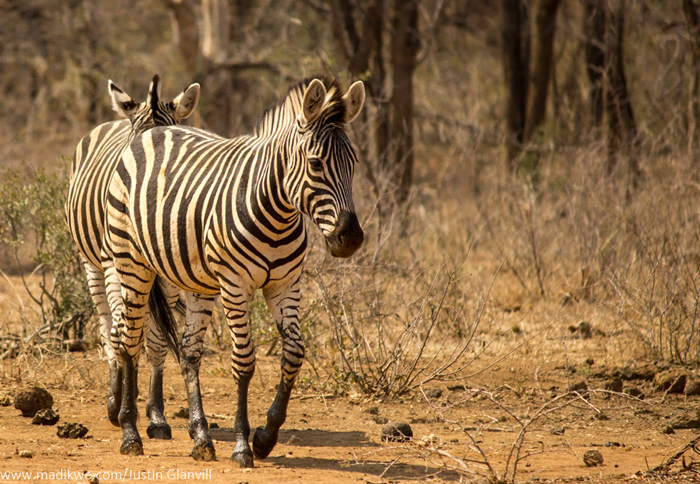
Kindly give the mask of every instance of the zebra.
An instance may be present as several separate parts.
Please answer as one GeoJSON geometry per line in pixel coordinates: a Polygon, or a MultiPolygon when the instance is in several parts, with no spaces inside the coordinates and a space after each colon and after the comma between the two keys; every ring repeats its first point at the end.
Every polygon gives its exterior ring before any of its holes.
{"type": "Polygon", "coordinates": [[[120,453],[139,456],[144,450],[135,424],[136,410],[133,387],[146,318],[145,306],[153,279],[160,277],[187,292],[187,322],[180,349],[190,411],[189,432],[195,442],[192,456],[196,461],[216,457],[202,405],[198,374],[206,328],[211,318],[215,298],[219,293],[232,340],[231,367],[238,389],[234,428],[235,444],[231,458],[238,466],[253,467],[255,458],[266,458],[277,443],[278,432],[285,419],[290,395],[305,354],[299,325],[300,277],[307,247],[306,214],[323,234],[327,250],[335,257],[350,257],[363,244],[364,234],[354,209],[352,183],[357,157],[344,126],[356,118],[365,101],[364,83],[356,81],[344,95],[338,80],[324,74],[292,84],[286,96],[263,113],[252,134],[229,139],[188,127],[157,127],[138,136],[124,153],[109,188],[102,259],[107,278],[120,281],[124,308],[113,329],[113,344],[123,367],[124,391],[119,418],[123,433],[120,453]],[[250,331],[249,308],[252,295],[261,288],[282,338],[281,374],[277,394],[267,414],[266,425],[255,430],[252,452],[248,442],[250,431],[247,407],[248,390],[256,362],[250,331]]]}
{"type": "MultiPolygon", "coordinates": [[[[108,398],[108,417],[113,424],[119,426],[118,415],[121,396],[121,379],[118,374],[116,359],[109,335],[113,319],[108,301],[114,295],[107,292],[100,257],[102,246],[105,204],[108,185],[122,152],[136,135],[156,126],[174,125],[191,115],[199,100],[200,84],[192,84],[171,102],[161,101],[161,90],[160,77],[156,74],[150,84],[146,102],[139,104],[109,79],[108,87],[113,109],[127,119],[104,123],[92,130],[80,140],[76,148],[71,168],[69,188],[65,209],[67,224],[80,253],[86,273],[91,296],[99,312],[101,341],[109,362],[110,374],[110,390],[108,398]]],[[[171,439],[171,430],[163,413],[164,409],[162,389],[163,367],[166,354],[166,342],[155,324],[148,336],[147,353],[151,368],[151,377],[147,411],[151,421],[147,431],[150,438],[171,439]]],[[[167,291],[172,302],[179,291],[174,287],[167,291]]],[[[168,315],[158,314],[162,318],[168,315]]]]}

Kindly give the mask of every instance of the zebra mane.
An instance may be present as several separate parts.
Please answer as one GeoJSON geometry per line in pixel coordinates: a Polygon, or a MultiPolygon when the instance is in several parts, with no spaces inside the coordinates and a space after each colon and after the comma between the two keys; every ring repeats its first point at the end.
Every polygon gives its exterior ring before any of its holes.
{"type": "Polygon", "coordinates": [[[301,110],[304,94],[308,85],[315,79],[321,80],[327,92],[327,101],[323,113],[318,120],[324,123],[341,127],[345,124],[346,105],[343,99],[343,92],[339,81],[334,77],[327,74],[318,74],[303,79],[290,86],[286,95],[273,105],[264,110],[257,122],[254,132],[255,136],[262,137],[266,134],[265,126],[269,126],[268,119],[280,116],[289,116],[289,122],[294,122],[301,110]]]}

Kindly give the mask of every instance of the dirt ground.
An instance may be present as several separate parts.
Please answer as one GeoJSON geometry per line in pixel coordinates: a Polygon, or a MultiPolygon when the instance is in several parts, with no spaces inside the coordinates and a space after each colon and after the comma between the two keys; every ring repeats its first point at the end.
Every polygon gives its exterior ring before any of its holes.
{"type": "MultiPolygon", "coordinates": [[[[80,473],[98,474],[100,482],[164,481],[248,483],[334,483],[471,482],[468,471],[460,470],[457,459],[480,459],[475,447],[481,449],[495,471],[503,476],[505,460],[521,430],[515,418],[534,417],[541,405],[566,392],[569,382],[586,381],[590,389],[602,389],[616,370],[588,362],[573,368],[545,362],[535,369],[530,358],[512,356],[465,385],[490,391],[501,407],[482,395],[469,398],[465,389],[436,383],[425,389],[428,399],[420,391],[397,400],[369,400],[355,394],[343,395],[323,394],[296,388],[280,441],[268,459],[256,461],[254,469],[236,469],[229,458],[234,446],[226,430],[233,424],[235,386],[223,368],[220,354],[206,356],[202,373],[205,409],[210,421],[221,427],[213,431],[218,461],[197,463],[189,457],[192,445],[186,430],[187,419],[172,416],[186,401],[183,385],[174,362],[169,358],[165,383],[166,414],[173,429],[172,441],[147,440],[144,396],[139,396],[141,434],[144,439],[145,457],[126,457],[118,454],[121,432],[106,420],[106,365],[95,348],[86,352],[47,357],[41,365],[60,378],[61,384],[48,385],[62,422],[80,422],[89,428],[88,438],[76,440],[58,439],[55,426],[35,426],[12,406],[0,407],[0,482],[88,482],[80,473]],[[409,422],[415,435],[412,443],[381,442],[381,418],[409,422]],[[28,450],[32,458],[19,455],[28,450]]],[[[595,392],[590,399],[560,399],[570,404],[536,420],[526,430],[516,482],[700,482],[700,474],[689,469],[673,478],[634,474],[656,466],[699,434],[697,429],[677,430],[671,435],[662,431],[679,416],[696,414],[700,398],[653,391],[651,381],[624,380],[625,387],[634,384],[649,396],[642,401],[595,392]],[[602,466],[586,467],[582,460],[585,451],[598,450],[604,458],[602,466]]],[[[277,357],[261,357],[250,395],[250,418],[252,427],[262,424],[278,378],[277,357]]],[[[12,396],[25,385],[12,380],[6,359],[0,395],[12,396]]],[[[142,361],[139,377],[142,391],[146,388],[148,373],[142,361]]],[[[698,457],[690,452],[685,455],[686,466],[698,457]]],[[[313,378],[307,364],[303,378],[313,378]]]]}

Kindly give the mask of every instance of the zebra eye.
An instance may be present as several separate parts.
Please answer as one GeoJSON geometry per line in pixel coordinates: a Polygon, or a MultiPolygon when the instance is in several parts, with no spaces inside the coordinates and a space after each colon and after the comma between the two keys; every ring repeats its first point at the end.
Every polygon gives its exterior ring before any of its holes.
{"type": "Polygon", "coordinates": [[[308,159],[309,163],[309,164],[312,169],[317,170],[321,170],[323,166],[322,160],[319,158],[313,157],[308,159]]]}

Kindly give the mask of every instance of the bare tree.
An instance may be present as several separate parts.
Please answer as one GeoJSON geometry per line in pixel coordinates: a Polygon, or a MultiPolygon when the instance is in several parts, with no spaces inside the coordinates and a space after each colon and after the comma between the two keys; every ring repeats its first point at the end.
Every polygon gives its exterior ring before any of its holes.
{"type": "Polygon", "coordinates": [[[524,140],[524,136],[528,90],[528,79],[530,56],[529,30],[527,4],[522,0],[501,0],[501,29],[503,53],[503,68],[506,87],[506,108],[505,117],[507,138],[506,157],[509,172],[514,172],[516,167],[515,161],[524,140]]]}
{"type": "Polygon", "coordinates": [[[604,112],[603,99],[603,83],[605,68],[605,31],[606,17],[605,0],[584,0],[584,18],[585,50],[586,69],[590,84],[590,109],[594,126],[601,127],[604,112]]]}
{"type": "Polygon", "coordinates": [[[700,122],[700,102],[699,98],[700,94],[700,14],[697,3],[693,0],[683,0],[683,7],[689,38],[692,67],[690,79],[688,111],[688,149],[690,153],[696,144],[699,133],[698,126],[698,122],[700,122]]]}

